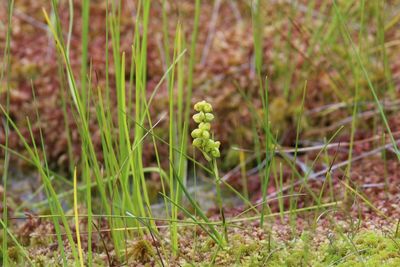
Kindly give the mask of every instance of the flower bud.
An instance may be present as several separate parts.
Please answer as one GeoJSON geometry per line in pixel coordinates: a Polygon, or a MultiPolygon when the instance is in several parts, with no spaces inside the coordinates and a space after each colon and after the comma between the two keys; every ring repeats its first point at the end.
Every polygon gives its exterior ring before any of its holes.
{"type": "Polygon", "coordinates": [[[203,130],[208,131],[212,128],[211,127],[210,123],[207,123],[201,122],[198,127],[198,128],[203,130]]]}
{"type": "Polygon", "coordinates": [[[194,138],[198,138],[202,136],[203,131],[200,129],[196,129],[192,131],[191,136],[194,138]]]}
{"type": "Polygon", "coordinates": [[[203,113],[204,115],[204,119],[202,120],[206,122],[210,122],[214,119],[214,115],[211,113],[203,113]]]}
{"type": "Polygon", "coordinates": [[[210,148],[214,148],[214,146],[215,142],[211,139],[207,140],[207,142],[205,143],[205,147],[206,146],[210,148]]]}
{"type": "Polygon", "coordinates": [[[209,139],[210,137],[210,133],[209,132],[205,130],[206,131],[202,131],[202,137],[205,139],[209,139]]]}
{"type": "Polygon", "coordinates": [[[194,110],[199,111],[197,112],[203,111],[203,107],[206,102],[207,101],[202,100],[204,101],[201,101],[195,104],[194,106],[194,110]]]}
{"type": "Polygon", "coordinates": [[[215,158],[216,158],[220,157],[220,153],[219,149],[215,148],[211,151],[211,155],[215,158]]]}
{"type": "Polygon", "coordinates": [[[209,146],[204,146],[203,148],[204,152],[209,153],[211,152],[212,148],[209,146]]]}
{"type": "Polygon", "coordinates": [[[209,113],[213,111],[211,104],[210,104],[206,102],[205,104],[204,102],[203,109],[202,111],[206,113],[209,113]]]}
{"type": "Polygon", "coordinates": [[[211,128],[210,122],[214,119],[214,115],[212,114],[213,108],[212,110],[212,105],[203,100],[199,102],[194,105],[194,109],[199,113],[193,115],[193,120],[198,124],[198,128],[192,131],[191,135],[193,138],[193,146],[201,150],[207,161],[211,161],[213,157],[214,158],[220,157],[220,153],[219,148],[221,142],[212,140],[210,132],[211,128]]]}
{"type": "Polygon", "coordinates": [[[200,123],[204,121],[206,116],[205,115],[203,112],[200,112],[198,113],[194,115],[193,114],[193,119],[196,123],[200,123]]]}
{"type": "Polygon", "coordinates": [[[203,140],[200,138],[195,138],[193,141],[193,146],[198,147],[196,148],[201,148],[202,144],[203,144],[203,140]]]}

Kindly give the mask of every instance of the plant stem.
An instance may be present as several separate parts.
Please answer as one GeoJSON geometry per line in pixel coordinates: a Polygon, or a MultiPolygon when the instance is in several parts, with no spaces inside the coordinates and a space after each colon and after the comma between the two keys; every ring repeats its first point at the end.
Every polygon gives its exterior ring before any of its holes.
{"type": "MultiPolygon", "coordinates": [[[[217,198],[217,204],[219,208],[221,217],[222,219],[224,231],[224,238],[227,243],[228,243],[228,238],[227,227],[224,212],[222,203],[221,188],[220,183],[221,185],[221,183],[218,170],[217,162],[215,158],[213,158],[212,167],[214,173],[215,179],[216,188],[217,198]]],[[[222,241],[221,239],[222,243],[224,243],[223,239],[222,241]]]]}

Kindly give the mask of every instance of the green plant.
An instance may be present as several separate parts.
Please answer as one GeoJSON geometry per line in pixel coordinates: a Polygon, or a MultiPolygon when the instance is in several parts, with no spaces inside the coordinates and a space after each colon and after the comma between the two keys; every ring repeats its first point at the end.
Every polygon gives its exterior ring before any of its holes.
{"type": "MultiPolygon", "coordinates": [[[[244,87],[241,93],[248,107],[251,126],[249,137],[251,144],[239,142],[234,151],[244,188],[252,182],[248,171],[258,172],[261,194],[256,204],[251,191],[243,190],[243,196],[219,175],[220,142],[212,134],[213,107],[204,100],[193,106],[197,113],[193,117],[198,127],[191,132],[194,147],[200,150],[209,165],[204,166],[189,155],[189,124],[192,101],[192,89],[207,86],[197,75],[198,41],[200,15],[206,17],[207,8],[201,9],[201,0],[193,1],[193,13],[192,24],[184,20],[186,12],[178,7],[179,19],[175,24],[171,10],[171,1],[162,0],[162,50],[163,75],[152,92],[148,84],[152,71],[148,67],[148,47],[152,47],[152,0],[135,0],[135,15],[132,21],[130,51],[123,45],[125,23],[123,0],[105,1],[105,83],[97,82],[96,66],[92,66],[89,44],[92,38],[89,26],[98,9],[93,14],[90,0],[81,0],[81,31],[80,60],[75,60],[75,32],[74,0],[68,0],[69,14],[68,29],[64,29],[63,1],[51,0],[51,10],[45,14],[48,34],[54,38],[62,93],[62,102],[68,146],[70,173],[77,166],[73,182],[49,169],[44,139],[40,128],[40,141],[34,139],[32,127],[36,122],[27,120],[29,137],[25,135],[20,124],[13,117],[9,110],[10,68],[13,0],[8,0],[7,25],[0,19],[0,30],[7,29],[2,68],[0,72],[0,92],[7,92],[6,102],[0,104],[1,112],[5,117],[4,130],[6,142],[0,146],[5,151],[3,181],[2,244],[0,259],[5,267],[9,261],[8,251],[30,262],[30,252],[13,232],[10,213],[21,214],[24,208],[41,208],[46,205],[50,213],[40,218],[53,220],[55,235],[49,240],[56,240],[60,263],[82,265],[85,259],[90,267],[95,260],[92,254],[93,228],[98,219],[106,221],[116,261],[135,259],[146,262],[155,255],[150,243],[143,238],[147,234],[155,235],[166,261],[172,250],[174,257],[180,256],[179,243],[185,232],[182,227],[201,228],[218,247],[213,253],[215,259],[231,248],[238,264],[248,255],[259,261],[254,250],[261,249],[258,243],[245,243],[231,234],[228,242],[227,225],[234,229],[234,224],[259,220],[262,230],[276,217],[290,216],[295,233],[297,213],[314,212],[313,228],[321,217],[336,209],[333,183],[335,179],[329,167],[318,193],[310,184],[322,154],[327,167],[335,165],[336,155],[332,158],[328,150],[334,138],[345,128],[341,128],[328,138],[329,134],[317,136],[324,140],[314,160],[303,156],[303,134],[306,130],[302,122],[311,110],[305,98],[317,88],[314,75],[324,82],[324,86],[334,97],[322,94],[323,102],[340,100],[336,105],[347,108],[351,116],[350,137],[343,187],[350,199],[356,198],[386,220],[391,221],[366,196],[356,183],[350,183],[358,128],[362,121],[363,104],[369,89],[386,130],[382,146],[386,145],[385,135],[390,138],[397,156],[399,151],[389,124],[389,119],[385,104],[380,97],[385,85],[379,81],[387,80],[389,92],[393,95],[395,88],[388,58],[396,43],[389,44],[391,33],[387,31],[400,20],[400,16],[391,17],[386,12],[384,1],[320,1],[312,0],[302,8],[292,5],[281,5],[277,16],[264,16],[274,4],[266,9],[262,0],[250,1],[252,18],[254,75],[256,89],[244,87]],[[8,146],[8,132],[15,131],[29,154],[27,161],[39,170],[42,186],[16,209],[7,209],[7,182],[11,182],[7,175],[11,153],[23,158],[8,146]],[[220,234],[221,221],[210,219],[201,208],[186,182],[190,176],[189,160],[193,162],[195,178],[197,166],[212,177],[216,187],[216,197],[225,234],[220,234]],[[153,217],[148,189],[150,173],[160,176],[161,190],[164,201],[164,217],[153,217]],[[228,205],[221,195],[221,183],[238,196],[249,208],[234,218],[225,218],[223,202],[227,211],[228,205]],[[153,124],[151,111],[154,97],[165,82],[168,92],[168,114],[153,124]],[[294,150],[280,146],[280,135],[290,124],[296,129],[294,150]],[[75,156],[72,149],[72,130],[69,121],[77,123],[81,156],[75,156]],[[143,159],[147,155],[146,136],[151,138],[156,162],[148,167],[143,159]],[[270,31],[281,33],[273,36],[274,52],[271,59],[265,52],[266,46],[264,42],[270,31]],[[153,130],[165,117],[169,118],[168,138],[164,139],[156,134],[166,129],[153,130]],[[92,122],[99,128],[101,142],[99,149],[93,141],[92,122]],[[73,195],[73,217],[66,212],[67,197],[73,195]],[[33,204],[29,202],[44,191],[48,199],[33,204]],[[298,9],[305,13],[304,22],[299,26],[295,15],[298,9]],[[369,29],[374,27],[375,19],[378,43],[371,40],[369,29]],[[288,64],[299,53],[304,65],[288,64]],[[315,205],[307,203],[299,208],[303,196],[310,196],[315,205]],[[165,226],[171,238],[165,241],[160,231],[165,226]],[[277,200],[279,212],[273,213],[269,205],[277,200]],[[300,34],[304,40],[305,48],[298,46],[296,37],[300,34]],[[299,84],[308,79],[310,87],[301,91],[299,84]],[[371,71],[376,63],[384,69],[384,73],[371,71]],[[127,246],[132,238],[142,239],[132,247],[127,246]],[[163,156],[161,146],[168,146],[168,156],[163,156]],[[60,193],[59,186],[62,182],[69,190],[60,193]],[[88,221],[87,228],[78,225],[83,221],[88,221]],[[303,97],[299,107],[297,101],[302,91],[303,97]],[[190,208],[186,207],[183,197],[190,203],[190,208]],[[325,203],[328,189],[330,202],[325,203]],[[77,209],[83,206],[87,215],[77,209]],[[73,66],[72,62],[80,62],[80,66],[73,66]],[[300,171],[297,163],[306,167],[300,171]],[[163,170],[165,161],[171,163],[163,170]],[[171,32],[176,25],[175,37],[171,32]],[[286,14],[291,22],[286,23],[286,14]],[[270,193],[272,185],[276,190],[270,193]]],[[[265,246],[263,265],[276,261],[276,266],[303,264],[312,259],[313,250],[307,237],[295,246],[285,244],[278,250],[271,249],[270,241],[265,246]]],[[[346,238],[343,246],[334,244],[328,263],[344,263],[357,260],[364,254],[355,247],[363,244],[346,238]]],[[[336,110],[335,106],[331,111],[321,112],[323,117],[336,110]]],[[[382,150],[386,169],[387,163],[386,150],[382,150]]],[[[206,246],[205,254],[215,246],[206,246]]],[[[226,1],[233,6],[235,1],[226,1]]],[[[398,234],[399,222],[394,237],[398,234]]],[[[213,37],[211,26],[209,37],[213,37]]]]}
{"type": "Polygon", "coordinates": [[[212,105],[203,100],[199,102],[194,105],[194,110],[199,112],[193,115],[193,119],[198,125],[198,129],[193,130],[191,134],[193,138],[193,146],[199,149],[205,157],[208,162],[212,161],[212,169],[214,174],[216,187],[217,198],[217,202],[219,207],[225,234],[224,236],[226,241],[228,241],[227,229],[227,225],[225,219],[224,211],[222,203],[221,188],[221,181],[219,176],[217,163],[216,159],[220,157],[220,153],[219,148],[221,143],[212,139],[210,131],[211,129],[211,122],[214,118],[212,105]]]}
{"type": "MultiPolygon", "coordinates": [[[[5,149],[3,170],[2,181],[4,191],[3,193],[2,204],[3,210],[2,215],[2,222],[4,222],[2,234],[3,238],[1,247],[3,251],[8,251],[8,240],[7,225],[8,221],[7,194],[7,190],[8,176],[7,174],[9,166],[9,161],[10,159],[8,150],[9,134],[9,124],[8,119],[3,125],[5,132],[5,149]]],[[[10,66],[10,62],[11,32],[12,32],[11,23],[14,6],[14,0],[9,0],[7,8],[7,17],[8,25],[6,34],[6,38],[3,57],[3,64],[0,73],[0,85],[1,86],[3,79],[5,76],[9,79],[10,66]]],[[[7,82],[6,89],[6,112],[9,112],[10,104],[10,93],[9,82],[7,82]]],[[[8,257],[7,253],[2,253],[2,257],[1,261],[4,266],[6,266],[8,262],[8,257]]],[[[4,89],[0,87],[0,93],[4,89]]]]}
{"type": "Polygon", "coordinates": [[[218,141],[214,141],[211,137],[210,131],[211,127],[211,122],[214,118],[213,111],[211,104],[210,104],[203,100],[203,101],[199,102],[194,105],[194,108],[198,113],[193,116],[193,120],[198,124],[198,128],[192,131],[191,135],[194,139],[192,144],[201,151],[206,159],[209,161],[220,157],[220,150],[219,152],[220,142],[218,141]]]}

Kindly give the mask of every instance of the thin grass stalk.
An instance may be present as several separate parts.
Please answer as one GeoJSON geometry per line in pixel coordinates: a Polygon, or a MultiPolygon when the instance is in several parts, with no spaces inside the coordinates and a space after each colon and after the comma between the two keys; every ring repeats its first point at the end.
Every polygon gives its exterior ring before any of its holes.
{"type": "MultiPolygon", "coordinates": [[[[262,228],[264,224],[264,215],[269,208],[266,202],[267,196],[267,189],[269,182],[270,178],[271,164],[273,163],[273,159],[275,154],[276,142],[271,139],[271,134],[269,118],[269,106],[268,81],[266,77],[265,82],[265,89],[260,92],[263,108],[263,113],[264,115],[262,119],[263,123],[263,130],[266,141],[265,148],[265,157],[267,161],[265,169],[261,179],[262,193],[262,202],[260,222],[262,228]]],[[[262,85],[259,86],[262,88],[262,85]]]]}
{"type": "MultiPolygon", "coordinates": [[[[359,93],[359,81],[360,73],[359,69],[354,67],[353,69],[353,73],[356,82],[355,87],[353,105],[352,119],[350,137],[350,142],[348,156],[348,164],[346,168],[346,177],[350,177],[351,170],[352,164],[352,160],[354,144],[354,139],[357,126],[357,115],[358,111],[359,93]]],[[[364,23],[365,2],[366,1],[362,0],[360,4],[360,12],[361,17],[359,35],[359,44],[358,48],[360,52],[362,50],[364,23]]],[[[346,199],[348,192],[346,189],[345,194],[346,199]]],[[[349,181],[346,182],[349,183],[349,181]]]]}
{"type": "MultiPolygon", "coordinates": [[[[25,248],[20,244],[15,236],[7,226],[5,222],[1,219],[0,220],[0,224],[2,227],[6,232],[6,233],[11,239],[21,252],[26,260],[30,265],[31,266],[35,266],[34,262],[33,262],[25,248]]],[[[8,259],[8,255],[4,255],[8,253],[6,252],[7,253],[3,253],[3,262],[5,257],[8,259]]],[[[2,265],[5,266],[9,266],[8,262],[7,260],[7,265],[2,265]]],[[[6,239],[5,237],[2,238],[6,239]]]]}
{"type": "Polygon", "coordinates": [[[87,74],[88,67],[87,69],[88,62],[87,64],[88,58],[88,43],[89,33],[90,11],[90,0],[83,0],[82,3],[82,26],[81,45],[82,49],[81,58],[81,90],[82,100],[83,104],[88,102],[87,93],[87,79],[88,73],[87,74]]]}
{"type": "MultiPolygon", "coordinates": [[[[185,113],[184,122],[189,126],[189,119],[191,110],[192,98],[193,81],[195,64],[196,64],[196,55],[197,55],[196,51],[198,39],[199,21],[200,16],[201,12],[201,0],[195,0],[195,11],[193,23],[193,27],[192,31],[190,48],[189,63],[187,75],[186,98],[185,102],[186,104],[185,109],[185,113]]],[[[189,135],[188,131],[185,135],[189,135]]]]}
{"type": "Polygon", "coordinates": [[[344,21],[343,16],[337,5],[336,0],[333,3],[334,9],[339,21],[342,30],[346,38],[350,43],[354,54],[358,63],[367,82],[368,87],[373,97],[378,110],[384,125],[389,136],[394,150],[397,157],[400,162],[400,152],[397,144],[394,138],[391,130],[386,116],[381,102],[380,102],[374,86],[365,67],[360,55],[353,41],[346,25],[344,21]]]}
{"type": "MultiPolygon", "coordinates": [[[[144,0],[139,2],[138,6],[137,20],[135,26],[135,60],[135,73],[136,80],[135,85],[135,121],[140,122],[143,115],[145,114],[144,109],[146,98],[146,76],[147,54],[147,45],[148,25],[150,5],[150,1],[144,0]],[[143,32],[141,40],[140,38],[140,31],[139,27],[140,21],[143,32]],[[142,12],[141,5],[143,5],[143,10],[142,12]],[[142,13],[142,16],[138,15],[142,13]]],[[[134,183],[136,192],[141,192],[144,194],[137,194],[138,203],[144,203],[140,205],[139,204],[140,214],[144,215],[146,212],[143,205],[150,206],[150,202],[148,198],[146,183],[144,178],[142,156],[143,147],[140,141],[143,135],[143,130],[136,122],[135,127],[135,135],[132,147],[136,147],[132,161],[134,174],[134,183]]]]}
{"type": "MultiPolygon", "coordinates": [[[[187,153],[188,137],[186,133],[189,122],[185,120],[184,107],[185,79],[186,75],[185,70],[185,58],[182,58],[182,60],[179,60],[177,64],[177,104],[176,102],[177,108],[176,133],[176,144],[180,143],[179,149],[181,152],[176,154],[175,156],[177,160],[178,177],[182,179],[184,185],[186,186],[187,182],[187,158],[183,155],[187,153]]],[[[177,54],[178,56],[184,52],[185,42],[185,38],[184,40],[182,25],[178,23],[177,41],[176,39],[177,54]]],[[[181,202],[182,194],[177,185],[177,200],[179,204],[181,202]]]]}
{"type": "Polygon", "coordinates": [[[377,37],[381,50],[382,66],[383,64],[385,78],[387,85],[387,89],[391,97],[395,97],[395,91],[396,89],[393,80],[393,75],[391,71],[387,50],[385,44],[385,2],[386,1],[382,0],[375,1],[375,10],[377,22],[377,37]]]}
{"type": "MultiPolygon", "coordinates": [[[[86,151],[90,157],[91,166],[95,176],[103,204],[106,210],[109,215],[111,210],[110,208],[103,182],[101,179],[101,174],[99,165],[94,148],[93,144],[90,137],[88,122],[86,116],[78,90],[76,84],[74,76],[72,70],[69,58],[65,52],[64,45],[61,38],[54,27],[49,18],[46,11],[43,9],[44,15],[57,46],[59,52],[64,62],[65,68],[66,68],[70,92],[74,104],[80,121],[79,126],[80,124],[79,132],[82,138],[83,144],[87,144],[85,145],[86,151]]],[[[56,25],[57,29],[60,29],[59,20],[55,20],[59,22],[56,25]]],[[[118,243],[116,243],[116,247],[118,247],[118,243]]]]}
{"type": "MultiPolygon", "coordinates": [[[[56,197],[55,191],[51,184],[50,172],[46,155],[44,152],[45,150],[45,145],[42,128],[39,126],[39,132],[41,149],[43,152],[43,159],[41,159],[34,137],[31,125],[29,118],[27,118],[27,126],[30,136],[32,144],[33,151],[35,155],[37,163],[36,168],[40,168],[42,171],[42,180],[47,181],[47,185],[45,182],[45,188],[47,195],[49,199],[50,209],[52,213],[61,213],[61,220],[64,225],[65,230],[67,238],[70,243],[70,245],[74,259],[76,260],[78,255],[77,254],[73,237],[60,202],[56,197]],[[53,200],[55,205],[52,207],[53,200]]],[[[61,230],[58,219],[54,219],[54,228],[55,226],[58,242],[58,244],[61,245],[61,255],[63,256],[63,260],[64,266],[67,262],[66,253],[63,254],[64,250],[65,250],[64,243],[61,238],[61,230]]],[[[36,102],[36,96],[33,84],[31,80],[32,93],[33,97],[33,101],[36,102]]],[[[36,115],[36,119],[39,123],[41,121],[37,105],[35,111],[36,115]]]]}
{"type": "MultiPolygon", "coordinates": [[[[33,161],[35,166],[42,178],[45,188],[46,195],[49,201],[49,208],[53,214],[61,214],[61,220],[64,225],[68,240],[70,242],[73,255],[77,255],[74,252],[75,245],[71,235],[71,231],[70,230],[62,208],[56,196],[54,189],[51,184],[49,177],[47,176],[48,172],[47,170],[43,168],[41,160],[34,140],[33,135],[29,121],[27,121],[28,129],[31,139],[33,145],[30,147],[26,140],[21,133],[15,124],[9,116],[9,114],[5,112],[4,108],[1,105],[0,107],[3,113],[6,117],[9,122],[9,124],[15,131],[22,142],[30,157],[33,161]]],[[[56,234],[61,256],[63,260],[64,265],[66,265],[66,260],[64,246],[63,242],[61,238],[60,224],[57,218],[54,218],[53,223],[55,227],[56,234]]]]}
{"type": "MultiPolygon", "coordinates": [[[[170,183],[169,176],[165,174],[165,173],[161,167],[161,163],[158,151],[158,146],[156,141],[156,137],[159,137],[154,134],[153,129],[153,125],[150,114],[149,107],[154,97],[161,85],[163,81],[169,77],[171,71],[174,71],[176,65],[183,57],[185,50],[180,54],[178,55],[174,63],[171,64],[160,81],[157,85],[149,98],[148,102],[144,101],[145,107],[145,113],[139,125],[143,125],[146,116],[150,127],[150,131],[146,132],[151,134],[153,144],[159,173],[160,174],[160,178],[162,190],[163,195],[167,195],[165,182],[171,187],[170,183]]],[[[169,203],[166,199],[164,199],[165,207],[166,214],[171,217],[169,203]]],[[[187,158],[187,155],[182,152],[184,150],[179,150],[172,146],[175,152],[182,157],[187,158]]],[[[152,230],[157,230],[156,228],[152,230]]],[[[167,143],[169,146],[171,145],[167,143]]],[[[142,169],[145,170],[146,168],[142,169]]],[[[181,141],[184,142],[184,140],[181,141]]]]}
{"type": "MultiPolygon", "coordinates": [[[[174,147],[177,147],[176,142],[176,133],[175,129],[176,125],[175,120],[174,83],[175,75],[175,71],[174,66],[169,76],[168,88],[169,106],[169,160],[171,164],[169,171],[170,198],[174,200],[174,202],[179,204],[176,200],[177,191],[176,193],[177,186],[176,185],[175,179],[179,179],[179,175],[175,176],[174,174],[175,160],[175,154],[174,147]]],[[[171,244],[173,253],[177,255],[178,251],[178,234],[177,223],[173,222],[170,229],[171,240],[171,244]]],[[[178,207],[172,204],[171,209],[171,219],[176,220],[178,215],[178,207]]],[[[178,25],[176,32],[175,44],[177,43],[179,38],[180,30],[178,25]]],[[[177,54],[177,46],[175,46],[173,58],[174,62],[177,54]]]]}
{"type": "MultiPolygon", "coordinates": [[[[84,266],[83,252],[81,242],[80,229],[79,224],[80,226],[79,217],[78,203],[77,184],[77,175],[76,168],[75,168],[73,177],[74,189],[74,215],[75,227],[77,243],[77,246],[79,258],[79,263],[81,267],[85,267],[84,266]]],[[[88,224],[91,224],[91,221],[88,221],[88,224]]]]}
{"type": "MultiPolygon", "coordinates": [[[[9,124],[8,120],[0,121],[3,125],[5,140],[5,145],[4,143],[5,150],[4,159],[2,180],[3,186],[3,195],[2,204],[3,210],[2,216],[3,236],[2,245],[3,257],[2,262],[3,266],[7,266],[9,262],[8,251],[8,209],[7,194],[8,172],[10,156],[8,148],[9,148],[9,124]]],[[[5,110],[8,114],[10,107],[10,89],[9,85],[10,61],[11,56],[10,47],[11,43],[12,19],[14,8],[14,0],[9,0],[7,4],[7,26],[5,46],[3,56],[3,66],[0,75],[0,85],[6,75],[7,80],[6,87],[6,105],[5,110]]],[[[2,87],[0,91],[4,91],[2,87]]]]}
{"type": "Polygon", "coordinates": [[[68,0],[69,12],[69,19],[68,30],[66,46],[66,52],[69,57],[70,54],[70,46],[72,38],[72,34],[74,21],[74,7],[73,0],[68,0]]]}
{"type": "Polygon", "coordinates": [[[262,206],[260,224],[263,228],[264,221],[264,217],[267,194],[267,186],[269,182],[270,169],[273,155],[270,150],[271,146],[270,137],[271,135],[269,127],[270,127],[269,118],[268,87],[267,78],[265,78],[265,84],[263,87],[263,80],[261,72],[262,70],[263,57],[262,50],[262,43],[263,37],[261,11],[261,2],[258,0],[252,2],[251,10],[252,18],[252,24],[254,44],[254,61],[257,78],[259,82],[259,91],[262,101],[262,105],[264,117],[262,119],[263,123],[262,123],[266,141],[265,150],[265,156],[268,163],[264,170],[264,174],[260,175],[262,191],[262,206]]]}
{"type": "Polygon", "coordinates": [[[246,155],[244,151],[240,149],[239,154],[239,163],[241,167],[240,166],[241,179],[243,190],[242,188],[243,194],[243,196],[248,200],[249,200],[248,183],[246,165],[246,155]]]}
{"type": "Polygon", "coordinates": [[[212,165],[212,167],[214,174],[216,189],[216,196],[218,207],[220,212],[220,216],[221,216],[224,233],[223,239],[220,242],[224,245],[229,243],[228,235],[228,231],[224,212],[223,203],[221,192],[221,181],[219,175],[217,162],[215,158],[213,158],[212,165]]]}
{"type": "MultiPolygon", "coordinates": [[[[299,141],[301,129],[301,126],[303,118],[305,100],[307,88],[307,80],[304,84],[303,91],[301,106],[299,115],[297,119],[296,132],[295,149],[293,157],[293,162],[296,162],[298,155],[299,141]]],[[[297,207],[294,207],[294,202],[292,197],[290,197],[289,203],[289,210],[295,209],[297,207]]],[[[294,183],[295,178],[295,174],[293,173],[292,172],[290,180],[290,184],[293,185],[294,183]]],[[[294,194],[294,186],[292,186],[290,190],[289,196],[294,194]]],[[[291,215],[290,218],[293,224],[295,222],[295,218],[291,215]]],[[[295,214],[292,215],[295,216],[295,214]]]]}

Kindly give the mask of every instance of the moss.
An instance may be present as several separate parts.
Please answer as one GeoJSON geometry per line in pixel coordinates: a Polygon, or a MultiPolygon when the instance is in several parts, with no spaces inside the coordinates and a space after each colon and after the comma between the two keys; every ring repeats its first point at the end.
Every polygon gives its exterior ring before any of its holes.
{"type": "Polygon", "coordinates": [[[276,129],[280,132],[287,127],[287,120],[290,116],[292,114],[288,114],[289,105],[286,99],[282,97],[277,97],[272,100],[272,101],[269,108],[269,117],[272,125],[274,129],[276,129]]]}
{"type": "Polygon", "coordinates": [[[20,262],[21,256],[20,250],[17,247],[13,246],[11,247],[9,247],[7,253],[8,253],[8,257],[10,261],[16,264],[18,264],[20,262]]]}
{"type": "Polygon", "coordinates": [[[251,259],[249,258],[254,258],[254,254],[259,250],[259,244],[256,242],[246,242],[246,241],[243,237],[239,235],[236,235],[231,238],[233,239],[232,246],[230,250],[230,254],[233,255],[235,260],[236,264],[241,264],[245,257],[248,257],[247,260],[251,259]]]}
{"type": "Polygon", "coordinates": [[[281,244],[280,246],[275,249],[275,251],[271,252],[268,258],[268,265],[271,266],[307,266],[309,265],[316,266],[318,262],[319,256],[315,249],[311,247],[311,236],[308,232],[304,232],[301,237],[285,244],[281,244]]]}
{"type": "Polygon", "coordinates": [[[23,80],[27,77],[30,79],[36,79],[40,73],[40,66],[34,63],[27,62],[23,62],[23,64],[22,64],[18,62],[14,62],[16,63],[12,65],[11,79],[19,81],[19,80],[23,80]]]}
{"type": "MultiPolygon", "coordinates": [[[[344,235],[337,235],[325,240],[325,243],[313,243],[313,233],[304,232],[300,237],[287,242],[279,242],[272,240],[254,238],[241,232],[237,232],[229,236],[229,242],[225,248],[219,250],[215,258],[215,266],[280,266],[313,266],[317,267],[330,266],[348,267],[375,266],[400,266],[400,253],[399,249],[400,239],[395,240],[377,231],[362,231],[357,233],[350,239],[344,235]]],[[[133,266],[154,264],[156,255],[151,243],[146,240],[138,240],[129,249],[127,263],[133,266]]],[[[217,250],[217,246],[212,239],[206,238],[201,241],[196,253],[203,255],[195,259],[188,255],[177,259],[183,267],[187,263],[197,266],[208,266],[217,250]]],[[[57,251],[50,253],[44,252],[30,256],[37,266],[56,266],[61,263],[57,251]]],[[[20,264],[24,259],[17,247],[10,246],[8,252],[10,259],[14,265],[20,264]]],[[[98,267],[103,265],[106,260],[106,254],[94,254],[94,261],[98,267]]],[[[73,261],[72,256],[68,254],[67,259],[73,261]]]]}
{"type": "Polygon", "coordinates": [[[33,247],[45,247],[49,245],[47,244],[50,244],[54,243],[54,237],[50,235],[47,235],[43,234],[41,235],[33,235],[30,239],[30,246],[33,247]]]}
{"type": "Polygon", "coordinates": [[[137,261],[141,263],[147,263],[150,261],[154,254],[151,244],[146,240],[140,240],[134,244],[128,252],[129,261],[130,260],[137,261]]]}
{"type": "Polygon", "coordinates": [[[210,239],[208,240],[202,244],[200,248],[200,252],[205,253],[212,250],[213,248],[216,244],[214,240],[212,239],[210,239]]]}
{"type": "Polygon", "coordinates": [[[33,258],[33,264],[34,262],[35,266],[40,267],[45,267],[50,266],[51,263],[49,263],[50,259],[46,256],[42,255],[37,256],[34,260],[33,258]]]}
{"type": "MultiPolygon", "coordinates": [[[[240,234],[237,234],[230,236],[228,246],[223,250],[219,252],[216,258],[215,265],[218,266],[242,266],[246,267],[255,266],[265,266],[265,260],[268,256],[269,252],[268,248],[270,244],[267,244],[266,240],[255,240],[244,236],[240,234]]],[[[199,266],[204,266],[200,264],[199,266]]],[[[205,266],[210,266],[206,264],[205,266]]]]}
{"type": "Polygon", "coordinates": [[[376,266],[380,265],[387,266],[400,266],[400,258],[399,249],[396,241],[391,238],[383,236],[382,234],[374,231],[362,231],[356,235],[352,241],[355,247],[355,249],[349,242],[342,238],[324,247],[325,253],[325,257],[324,262],[328,264],[335,264],[338,266],[350,266],[354,267],[361,266],[376,266]]]}
{"type": "Polygon", "coordinates": [[[303,234],[301,238],[284,244],[280,244],[278,248],[267,258],[267,266],[331,266],[351,267],[366,266],[400,266],[400,259],[399,248],[392,238],[383,236],[381,233],[373,231],[364,231],[357,234],[352,241],[358,251],[358,255],[349,241],[345,237],[341,237],[328,243],[323,244],[322,246],[312,245],[311,237],[308,233],[303,234]]]}
{"type": "MultiPolygon", "coordinates": [[[[300,266],[314,266],[318,267],[329,266],[353,267],[364,266],[400,266],[400,257],[396,243],[390,237],[386,237],[379,232],[371,231],[362,231],[355,235],[352,242],[359,252],[359,256],[356,252],[346,236],[338,236],[335,240],[334,238],[326,239],[324,243],[316,243],[312,240],[313,234],[305,231],[300,237],[288,242],[267,242],[267,240],[254,240],[239,233],[231,236],[227,247],[219,252],[215,261],[215,266],[285,266],[289,267],[300,266]]],[[[215,250],[213,243],[205,242],[202,253],[208,253],[212,254],[215,250]]],[[[200,262],[195,266],[208,266],[204,262],[200,262]]]]}

